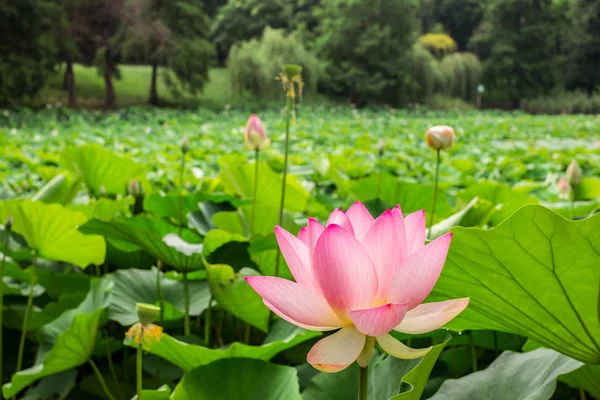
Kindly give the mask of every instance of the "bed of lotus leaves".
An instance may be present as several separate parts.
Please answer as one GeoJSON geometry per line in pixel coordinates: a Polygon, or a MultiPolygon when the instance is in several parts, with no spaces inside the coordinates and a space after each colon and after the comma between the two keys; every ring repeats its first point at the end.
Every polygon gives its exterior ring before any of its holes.
{"type": "MultiPolygon", "coordinates": [[[[135,351],[123,334],[137,320],[135,302],[159,304],[159,286],[164,304],[159,322],[167,334],[144,355],[144,399],[263,399],[348,400],[356,397],[357,365],[336,374],[319,373],[305,362],[307,350],[323,334],[300,329],[280,320],[272,320],[260,297],[244,281],[243,276],[274,273],[277,245],[272,231],[279,217],[284,118],[279,111],[261,114],[273,144],[263,152],[259,173],[254,235],[250,238],[248,224],[255,173],[241,136],[248,114],[225,109],[221,113],[131,108],[107,114],[54,108],[42,111],[12,110],[0,115],[0,221],[13,216],[13,232],[0,231],[1,251],[8,256],[4,281],[4,398],[20,395],[27,399],[107,399],[89,361],[94,360],[115,399],[131,399],[135,390],[135,351]],[[28,294],[32,293],[34,305],[27,325],[24,370],[15,372],[16,354],[28,294]],[[201,254],[186,255],[162,240],[168,233],[177,233],[190,243],[203,245],[201,254]],[[183,271],[189,276],[192,335],[183,337],[183,271]],[[192,144],[182,181],[179,177],[181,136],[188,135],[192,144]],[[132,196],[127,189],[133,179],[141,183],[143,196],[132,196]]],[[[418,360],[398,360],[378,351],[370,367],[370,399],[567,399],[600,397],[600,215],[600,119],[593,116],[537,116],[491,112],[458,114],[411,110],[302,107],[291,133],[291,152],[284,220],[284,228],[295,234],[310,215],[322,220],[336,207],[345,208],[360,199],[374,215],[398,203],[406,214],[430,207],[435,156],[422,139],[427,127],[441,123],[453,126],[458,136],[454,148],[442,154],[441,187],[431,237],[453,230],[454,236],[447,262],[430,300],[471,297],[469,308],[442,330],[406,339],[415,347],[435,346],[429,354],[418,360]],[[576,192],[572,220],[569,203],[560,199],[555,184],[573,158],[577,158],[586,176],[576,192]]],[[[292,279],[284,264],[282,276],[292,279]]]]}

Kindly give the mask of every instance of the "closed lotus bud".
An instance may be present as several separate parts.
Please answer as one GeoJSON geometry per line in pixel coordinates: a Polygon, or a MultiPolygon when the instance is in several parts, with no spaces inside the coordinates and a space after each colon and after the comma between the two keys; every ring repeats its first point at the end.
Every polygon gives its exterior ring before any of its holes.
{"type": "Polygon", "coordinates": [[[577,161],[578,160],[573,160],[569,165],[566,171],[566,177],[567,181],[570,185],[574,187],[579,185],[583,178],[583,174],[581,169],[577,161]]]}
{"type": "Polygon", "coordinates": [[[160,312],[160,307],[155,306],[150,304],[142,303],[136,303],[136,311],[138,315],[139,322],[143,325],[147,325],[151,324],[160,312]]]}
{"type": "Polygon", "coordinates": [[[128,189],[128,193],[134,197],[141,196],[143,192],[141,184],[138,179],[134,179],[129,182],[128,189]]]}
{"type": "Polygon", "coordinates": [[[182,138],[181,143],[181,150],[183,154],[186,154],[190,149],[190,141],[187,135],[186,135],[182,138]]]}
{"type": "Polygon", "coordinates": [[[5,223],[5,230],[7,231],[11,231],[12,229],[13,221],[12,216],[8,216],[8,217],[5,223]]]}
{"type": "Polygon", "coordinates": [[[561,177],[558,181],[557,184],[557,188],[559,193],[559,197],[563,199],[568,199],[570,194],[571,188],[569,184],[565,178],[561,177]]]}
{"type": "Polygon", "coordinates": [[[266,131],[262,122],[258,116],[254,114],[252,114],[247,123],[244,135],[244,140],[248,148],[254,150],[260,150],[264,148],[268,145],[269,141],[266,131]]]}
{"type": "Polygon", "coordinates": [[[455,137],[454,129],[449,126],[435,126],[428,129],[426,133],[426,140],[429,147],[435,150],[445,150],[451,147],[454,141],[455,137]]]}

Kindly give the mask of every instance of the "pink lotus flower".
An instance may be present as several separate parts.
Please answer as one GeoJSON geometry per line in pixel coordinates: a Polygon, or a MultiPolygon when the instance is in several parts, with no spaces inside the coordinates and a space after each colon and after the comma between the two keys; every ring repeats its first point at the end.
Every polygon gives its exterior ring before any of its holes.
{"type": "Polygon", "coordinates": [[[263,124],[259,117],[255,114],[252,114],[247,123],[244,135],[244,139],[247,147],[252,150],[261,150],[269,144],[269,139],[267,138],[267,134],[263,124]]]}
{"type": "Polygon", "coordinates": [[[316,331],[340,330],[316,343],[307,356],[308,362],[320,371],[337,372],[357,361],[364,367],[368,364],[376,341],[389,355],[410,360],[425,355],[430,349],[411,349],[388,334],[391,330],[412,334],[425,333],[442,327],[466,308],[469,298],[421,304],[432,290],[440,274],[446,258],[452,235],[448,233],[425,245],[425,216],[423,211],[416,212],[404,218],[399,206],[385,212],[375,220],[361,202],[357,202],[345,213],[337,208],[330,216],[325,227],[311,217],[296,237],[278,226],[274,229],[280,249],[296,282],[270,276],[250,276],[245,279],[263,298],[265,305],[284,320],[303,328],[316,331]]]}

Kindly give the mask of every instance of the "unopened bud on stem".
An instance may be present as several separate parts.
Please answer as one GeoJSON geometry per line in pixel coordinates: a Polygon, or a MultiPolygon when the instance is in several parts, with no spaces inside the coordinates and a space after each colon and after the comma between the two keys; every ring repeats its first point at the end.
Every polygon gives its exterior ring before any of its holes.
{"type": "Polygon", "coordinates": [[[566,178],[568,183],[573,187],[578,186],[581,182],[583,178],[583,174],[581,169],[577,161],[578,160],[573,160],[569,165],[566,171],[566,178]]]}
{"type": "Polygon", "coordinates": [[[444,150],[448,149],[452,146],[455,139],[455,134],[453,128],[449,126],[435,126],[428,129],[426,133],[426,140],[429,147],[435,150],[444,150]]]}
{"type": "Polygon", "coordinates": [[[265,148],[270,142],[267,136],[266,130],[262,122],[258,116],[254,114],[252,114],[247,123],[244,135],[244,140],[248,148],[252,150],[261,150],[265,148]]]}
{"type": "Polygon", "coordinates": [[[189,152],[190,148],[190,141],[187,135],[186,135],[182,138],[180,147],[183,154],[185,154],[189,152]]]}

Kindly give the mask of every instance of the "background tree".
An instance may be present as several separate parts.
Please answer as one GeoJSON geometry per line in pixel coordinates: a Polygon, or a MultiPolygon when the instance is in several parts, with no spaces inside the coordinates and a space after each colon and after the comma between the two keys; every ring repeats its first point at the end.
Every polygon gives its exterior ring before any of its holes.
{"type": "Polygon", "coordinates": [[[450,36],[456,41],[459,50],[466,50],[470,38],[481,21],[483,17],[485,3],[479,0],[443,0],[435,10],[435,17],[436,21],[442,24],[450,36]]]}
{"type": "Polygon", "coordinates": [[[567,52],[566,87],[569,89],[582,89],[586,91],[590,94],[600,85],[600,0],[574,0],[572,4],[570,15],[571,25],[567,35],[567,52]]]}
{"type": "Polygon", "coordinates": [[[0,64],[0,104],[11,104],[36,94],[44,85],[47,78],[52,72],[59,61],[56,43],[56,32],[53,28],[55,23],[60,22],[60,14],[55,6],[51,1],[43,0],[0,0],[0,53],[2,57],[0,64]]]}
{"type": "Polygon", "coordinates": [[[512,107],[517,107],[520,100],[526,97],[532,97],[546,93],[557,84],[558,71],[553,62],[555,58],[557,32],[554,25],[556,17],[551,0],[494,0],[489,4],[486,14],[486,21],[490,27],[473,39],[480,47],[489,49],[489,56],[484,62],[484,74],[487,85],[496,95],[508,98],[512,107]]]}
{"type": "Polygon", "coordinates": [[[203,8],[203,0],[161,0],[161,6],[159,10],[159,17],[170,32],[168,44],[162,51],[168,72],[163,70],[163,76],[170,91],[176,95],[180,95],[182,89],[192,94],[200,93],[207,81],[209,68],[214,59],[215,51],[213,46],[209,39],[210,35],[210,21],[203,8]]]}
{"type": "Polygon", "coordinates": [[[324,0],[318,13],[320,20],[316,45],[317,53],[326,64],[327,79],[323,83],[323,89],[331,94],[345,96],[353,103],[364,104],[368,101],[397,103],[402,101],[403,87],[410,82],[409,65],[412,45],[415,41],[417,29],[416,7],[413,2],[402,0],[377,0],[369,2],[357,0],[324,0]]]}

